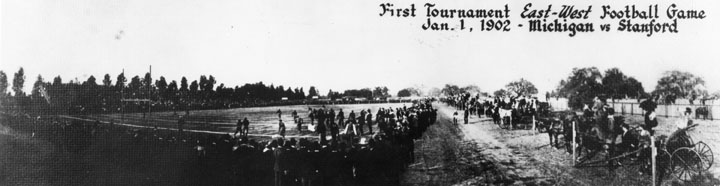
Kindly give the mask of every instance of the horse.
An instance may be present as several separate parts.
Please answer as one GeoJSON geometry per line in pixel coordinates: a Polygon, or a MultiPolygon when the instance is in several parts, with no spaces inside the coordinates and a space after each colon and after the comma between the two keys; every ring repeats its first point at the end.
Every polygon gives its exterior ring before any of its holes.
{"type": "Polygon", "coordinates": [[[504,125],[505,119],[507,116],[509,124],[512,125],[513,125],[513,109],[498,109],[498,113],[500,120],[500,125],[504,125]]]}
{"type": "Polygon", "coordinates": [[[709,112],[708,108],[706,107],[698,107],[695,112],[696,118],[694,119],[700,119],[700,116],[702,116],[702,119],[705,120],[708,118],[709,112]]]}

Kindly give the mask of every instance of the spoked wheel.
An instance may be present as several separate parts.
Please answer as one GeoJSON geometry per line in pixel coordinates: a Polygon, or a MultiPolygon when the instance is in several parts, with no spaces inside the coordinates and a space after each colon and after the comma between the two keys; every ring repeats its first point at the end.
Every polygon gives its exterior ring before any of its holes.
{"type": "Polygon", "coordinates": [[[702,160],[702,167],[704,171],[707,171],[711,167],[714,162],[714,158],[713,153],[709,146],[703,142],[701,141],[694,145],[694,149],[699,155],[702,160]]]}
{"type": "Polygon", "coordinates": [[[702,159],[698,153],[694,150],[688,147],[683,147],[676,150],[672,153],[671,160],[671,165],[673,174],[679,179],[685,181],[690,181],[694,177],[700,174],[704,169],[702,159]]]}

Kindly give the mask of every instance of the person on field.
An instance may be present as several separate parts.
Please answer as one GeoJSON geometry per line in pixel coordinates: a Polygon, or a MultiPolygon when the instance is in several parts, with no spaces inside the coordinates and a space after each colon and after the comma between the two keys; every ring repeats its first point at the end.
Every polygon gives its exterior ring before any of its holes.
{"type": "Polygon", "coordinates": [[[278,122],[279,126],[278,131],[280,136],[284,137],[283,138],[285,137],[285,133],[286,129],[285,125],[282,120],[279,120],[279,124],[278,122]]]}
{"type": "Polygon", "coordinates": [[[469,116],[469,111],[470,110],[466,109],[464,111],[464,124],[468,124],[469,116]]]}
{"type": "Polygon", "coordinates": [[[358,127],[361,135],[364,134],[363,127],[365,124],[365,114],[366,116],[365,110],[361,110],[360,115],[357,119],[358,121],[358,125],[359,123],[358,127]]]}
{"type": "Polygon", "coordinates": [[[241,135],[243,130],[242,120],[240,119],[238,119],[236,125],[236,130],[234,134],[233,135],[233,136],[237,136],[237,132],[238,134],[240,131],[241,135]]]}
{"type": "Polygon", "coordinates": [[[243,130],[242,132],[244,137],[247,137],[249,130],[249,124],[250,124],[247,118],[245,117],[242,122],[243,126],[243,130]]]}
{"type": "Polygon", "coordinates": [[[296,122],[298,132],[302,132],[302,120],[296,118],[295,120],[295,124],[296,122]]]}
{"type": "Polygon", "coordinates": [[[656,116],[655,109],[657,108],[657,104],[655,101],[660,98],[657,95],[652,98],[646,100],[640,103],[640,107],[644,110],[646,111],[644,115],[644,124],[642,128],[650,133],[650,135],[654,135],[654,131],[653,128],[657,126],[658,122],[656,116]]]}
{"type": "Polygon", "coordinates": [[[372,124],[373,124],[372,120],[372,116],[371,112],[372,113],[370,109],[368,109],[367,112],[365,120],[366,120],[366,125],[367,123],[368,129],[370,134],[373,134],[372,129],[372,124]]]}
{"type": "Polygon", "coordinates": [[[355,118],[356,120],[355,115],[355,114],[353,110],[352,109],[350,114],[349,112],[348,121],[349,122],[354,124],[356,123],[355,118]]]}
{"type": "Polygon", "coordinates": [[[345,117],[343,112],[341,108],[337,114],[336,119],[337,117],[337,123],[339,126],[340,127],[345,127],[344,117],[345,117]]]}
{"type": "Polygon", "coordinates": [[[453,124],[457,125],[457,117],[458,113],[456,110],[453,114],[453,124]]]}
{"type": "Polygon", "coordinates": [[[309,124],[314,125],[315,113],[315,111],[313,110],[314,109],[308,108],[309,112],[308,110],[308,118],[309,116],[311,123],[309,124]]]}
{"type": "Polygon", "coordinates": [[[282,112],[279,108],[276,112],[278,116],[278,119],[281,119],[282,112]]]}

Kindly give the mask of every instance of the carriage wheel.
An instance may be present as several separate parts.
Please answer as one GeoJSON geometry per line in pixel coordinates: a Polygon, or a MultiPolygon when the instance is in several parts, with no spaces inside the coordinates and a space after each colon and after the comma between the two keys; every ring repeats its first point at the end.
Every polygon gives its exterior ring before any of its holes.
{"type": "Polygon", "coordinates": [[[676,150],[672,153],[671,160],[671,165],[673,174],[679,179],[685,181],[690,181],[694,177],[700,174],[703,169],[702,159],[698,153],[694,150],[688,147],[683,147],[676,150]]]}
{"type": "Polygon", "coordinates": [[[702,160],[703,166],[702,168],[706,171],[711,167],[714,162],[714,158],[713,153],[709,146],[703,142],[701,141],[694,145],[694,149],[700,156],[702,160]]]}

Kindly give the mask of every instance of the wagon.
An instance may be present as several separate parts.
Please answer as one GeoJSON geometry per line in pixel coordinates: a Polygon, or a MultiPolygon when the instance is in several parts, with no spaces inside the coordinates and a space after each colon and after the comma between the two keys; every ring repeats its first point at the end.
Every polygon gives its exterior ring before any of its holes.
{"type": "MultiPolygon", "coordinates": [[[[696,142],[686,133],[698,125],[695,124],[678,130],[669,136],[659,136],[655,143],[657,147],[656,166],[657,172],[661,179],[666,175],[672,175],[683,181],[689,181],[707,171],[708,171],[714,162],[714,154],[708,145],[701,141],[696,142]]],[[[651,169],[651,165],[649,136],[641,135],[642,130],[636,127],[627,132],[631,136],[626,139],[631,145],[625,146],[631,148],[622,148],[622,146],[615,144],[609,144],[595,141],[591,142],[586,141],[576,148],[578,157],[575,161],[575,167],[591,167],[606,166],[611,170],[618,166],[640,165],[642,171],[649,173],[651,169]]],[[[576,137],[581,140],[592,139],[592,136],[587,136],[587,134],[581,133],[576,137]]]]}
{"type": "Polygon", "coordinates": [[[692,129],[698,125],[696,124],[680,129],[669,136],[664,144],[664,148],[659,148],[658,159],[669,159],[670,166],[664,171],[669,171],[680,180],[688,181],[706,171],[708,171],[714,162],[714,154],[708,145],[701,141],[695,142],[687,133],[687,131],[692,129]]]}

